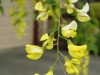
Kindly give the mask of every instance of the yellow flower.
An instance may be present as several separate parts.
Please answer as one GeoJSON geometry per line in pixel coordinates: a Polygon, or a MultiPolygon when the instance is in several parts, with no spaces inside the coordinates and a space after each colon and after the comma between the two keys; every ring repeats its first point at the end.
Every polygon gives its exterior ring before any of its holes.
{"type": "Polygon", "coordinates": [[[88,3],[86,3],[81,10],[77,9],[77,17],[80,22],[85,22],[89,20],[90,20],[90,18],[87,13],[89,11],[89,7],[88,3]]]}
{"type": "Polygon", "coordinates": [[[74,5],[72,4],[65,4],[66,7],[67,5],[67,10],[66,8],[67,12],[68,13],[70,14],[74,12],[73,7],[74,9],[74,5]]]}
{"type": "Polygon", "coordinates": [[[73,20],[70,24],[63,27],[62,26],[61,32],[63,36],[67,38],[71,37],[74,38],[75,37],[77,33],[76,34],[77,27],[77,23],[74,21],[73,20]]]}
{"type": "Polygon", "coordinates": [[[53,75],[53,70],[55,69],[51,66],[49,70],[45,75],[53,75]]]}
{"type": "Polygon", "coordinates": [[[53,41],[57,40],[53,38],[55,37],[49,36],[48,37],[48,33],[44,34],[40,39],[40,41],[44,41],[45,40],[44,44],[43,42],[43,47],[46,47],[46,49],[51,50],[53,47],[53,41]]]}
{"type": "Polygon", "coordinates": [[[76,75],[80,74],[79,73],[78,69],[73,65],[76,64],[80,64],[80,61],[79,60],[74,58],[71,60],[69,60],[66,56],[65,58],[65,62],[64,66],[66,66],[66,72],[70,74],[72,74],[76,73],[76,75]]]}
{"type": "Polygon", "coordinates": [[[67,6],[67,13],[71,14],[72,13],[74,12],[74,8],[73,10],[74,6],[73,3],[77,2],[79,0],[68,0],[66,4],[63,6],[67,6]]]}
{"type": "Polygon", "coordinates": [[[48,17],[48,12],[46,11],[41,12],[37,17],[37,20],[45,21],[48,17]]]}
{"type": "Polygon", "coordinates": [[[44,50],[42,50],[44,49],[40,47],[35,45],[31,45],[27,44],[26,47],[26,52],[28,53],[27,56],[29,59],[35,60],[39,59],[42,55],[44,50]]]}
{"type": "Polygon", "coordinates": [[[43,7],[42,3],[39,1],[37,4],[36,2],[35,9],[39,11],[44,11],[45,9],[43,7]]]}
{"type": "Polygon", "coordinates": [[[46,9],[44,9],[42,3],[40,1],[35,5],[35,9],[39,11],[41,13],[37,16],[37,20],[40,20],[45,21],[48,17],[48,12],[50,12],[46,9]]]}
{"type": "MultiPolygon", "coordinates": [[[[53,70],[55,69],[51,66],[49,70],[45,75],[53,75],[53,70]]],[[[37,73],[36,73],[33,75],[41,75],[37,73]]]]}
{"type": "Polygon", "coordinates": [[[68,50],[70,55],[75,58],[80,58],[84,56],[87,46],[88,45],[77,46],[73,44],[72,44],[70,40],[68,40],[68,50]]]}
{"type": "Polygon", "coordinates": [[[33,75],[41,75],[37,73],[36,73],[33,75]]]}

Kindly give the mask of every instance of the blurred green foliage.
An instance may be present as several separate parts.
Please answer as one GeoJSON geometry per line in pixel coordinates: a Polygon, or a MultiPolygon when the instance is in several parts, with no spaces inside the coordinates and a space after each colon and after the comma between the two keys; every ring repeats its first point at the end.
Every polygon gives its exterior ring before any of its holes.
{"type": "Polygon", "coordinates": [[[100,8],[100,2],[92,2],[94,3],[90,3],[90,7],[95,11],[96,17],[98,17],[100,20],[100,11],[99,6],[100,8]]]}
{"type": "Polygon", "coordinates": [[[2,1],[0,0],[0,11],[3,16],[4,16],[4,10],[2,5],[2,1]]]}

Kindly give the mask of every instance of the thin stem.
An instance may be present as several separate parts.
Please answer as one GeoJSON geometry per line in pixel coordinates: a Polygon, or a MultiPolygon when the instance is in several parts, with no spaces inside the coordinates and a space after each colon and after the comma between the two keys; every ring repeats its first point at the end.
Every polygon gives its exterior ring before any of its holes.
{"type": "Polygon", "coordinates": [[[63,70],[65,75],[66,75],[66,73],[60,60],[59,55],[59,51],[60,53],[59,48],[59,39],[60,33],[59,35],[60,31],[60,15],[61,17],[60,8],[60,0],[58,0],[59,2],[58,1],[59,5],[59,16],[58,20],[59,18],[58,24],[58,28],[57,41],[57,57],[61,66],[63,70]]]}
{"type": "Polygon", "coordinates": [[[58,57],[53,65],[54,67],[58,61],[58,57]]]}
{"type": "Polygon", "coordinates": [[[59,35],[59,37],[60,37],[68,41],[69,40],[64,37],[59,35]]]}
{"type": "Polygon", "coordinates": [[[49,34],[52,36],[53,35],[54,37],[54,33],[59,29],[57,29],[53,31],[49,34]]]}
{"type": "MultiPolygon", "coordinates": [[[[58,27],[57,40],[57,56],[59,59],[59,52],[58,54],[59,50],[59,39],[60,27],[60,15],[61,14],[59,14],[58,23],[58,27]]],[[[59,2],[58,1],[59,5],[59,12],[60,13],[60,4],[60,0],[58,0],[59,2]]]]}
{"type": "Polygon", "coordinates": [[[48,7],[51,6],[58,4],[57,3],[56,1],[56,3],[48,5],[48,7]]]}
{"type": "Polygon", "coordinates": [[[59,51],[59,54],[63,57],[65,56],[59,51]]]}
{"type": "Polygon", "coordinates": [[[61,15],[61,19],[64,21],[63,17],[61,15]]]}
{"type": "Polygon", "coordinates": [[[65,75],[66,75],[65,69],[64,68],[59,58],[59,62],[63,70],[64,74],[65,75]]]}
{"type": "Polygon", "coordinates": [[[56,32],[58,29],[55,29],[52,33],[56,32]]]}

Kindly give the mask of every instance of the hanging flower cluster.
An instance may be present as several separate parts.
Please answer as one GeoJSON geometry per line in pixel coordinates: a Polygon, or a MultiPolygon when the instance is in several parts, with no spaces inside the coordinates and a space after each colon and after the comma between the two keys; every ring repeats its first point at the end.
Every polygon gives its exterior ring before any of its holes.
{"type": "Polygon", "coordinates": [[[24,19],[24,18],[27,14],[26,5],[26,0],[14,0],[15,4],[16,2],[17,7],[14,7],[14,6],[10,8],[10,14],[11,18],[10,22],[14,25],[14,29],[15,29],[19,39],[21,39],[21,37],[26,35],[25,30],[27,29],[27,25],[24,19]]]}
{"type": "MultiPolygon", "coordinates": [[[[43,75],[53,75],[53,70],[55,69],[51,66],[48,72],[45,74],[43,75]]],[[[33,75],[42,75],[37,73],[36,73],[33,75]]]]}
{"type": "MultiPolygon", "coordinates": [[[[61,26],[62,24],[61,25],[59,21],[58,27],[58,28],[49,34],[47,33],[43,34],[41,38],[40,37],[40,41],[43,41],[43,43],[42,47],[37,46],[35,45],[31,45],[27,44],[26,47],[26,52],[28,53],[27,56],[29,59],[36,60],[40,58],[45,50],[52,50],[54,46],[55,45],[56,45],[57,45],[57,58],[56,63],[55,63],[51,66],[49,71],[44,75],[53,75],[53,69],[58,60],[60,60],[59,55],[60,54],[62,55],[65,61],[64,67],[65,65],[66,69],[65,71],[69,74],[72,74],[79,75],[79,71],[76,65],[79,65],[80,63],[79,59],[83,57],[85,54],[87,47],[87,45],[83,45],[79,46],[75,45],[71,42],[70,38],[74,38],[78,33],[76,32],[78,28],[78,26],[75,20],[74,19],[71,23],[67,24],[66,22],[62,22],[64,26],[61,26]],[[63,55],[59,50],[59,37],[60,37],[66,40],[68,44],[68,51],[69,53],[72,58],[71,60],[69,59],[68,58],[68,57],[63,55]],[[54,34],[57,30],[58,32],[57,39],[54,38],[54,34]],[[60,35],[59,31],[60,33],[60,30],[62,35],[60,35]],[[55,44],[54,43],[55,40],[56,42],[56,44],[55,44]]],[[[85,4],[81,10],[77,9],[74,5],[74,3],[78,1],[79,0],[66,0],[66,2],[64,6],[68,7],[66,8],[68,13],[71,14],[75,12],[77,15],[77,19],[81,22],[85,22],[89,20],[91,18],[87,15],[88,9],[89,11],[89,7],[88,3],[85,4]]],[[[45,21],[48,17],[49,16],[49,12],[52,12],[48,9],[50,9],[50,7],[44,8],[41,1],[40,1],[36,3],[35,8],[35,9],[39,11],[39,15],[37,16],[37,20],[45,21]]],[[[36,73],[33,75],[41,75],[37,73],[36,73]]],[[[60,21],[61,20],[59,19],[63,17],[59,17],[58,20],[60,21]]],[[[59,7],[59,13],[60,11],[60,5],[59,7]]],[[[60,0],[59,1],[59,6],[60,4],[60,0]]],[[[64,19],[63,21],[65,21],[64,19]]]]}

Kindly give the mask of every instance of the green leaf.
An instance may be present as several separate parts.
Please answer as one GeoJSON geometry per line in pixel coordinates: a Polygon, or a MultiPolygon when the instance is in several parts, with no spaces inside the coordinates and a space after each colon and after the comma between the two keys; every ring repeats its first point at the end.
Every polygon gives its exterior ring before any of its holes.
{"type": "Polygon", "coordinates": [[[99,49],[98,51],[98,46],[96,46],[96,44],[92,42],[89,44],[90,50],[91,52],[92,50],[95,55],[98,55],[99,49]]]}
{"type": "Polygon", "coordinates": [[[2,3],[1,0],[0,1],[0,5],[2,3]]]}
{"type": "Polygon", "coordinates": [[[12,3],[14,0],[11,0],[12,3]]]}
{"type": "Polygon", "coordinates": [[[37,20],[37,16],[39,16],[35,13],[34,12],[33,19],[36,20],[37,20]]]}
{"type": "Polygon", "coordinates": [[[0,11],[4,17],[4,10],[2,6],[0,6],[0,11]]]}

